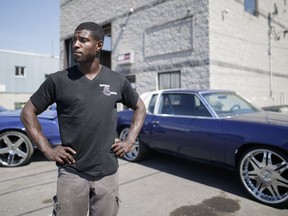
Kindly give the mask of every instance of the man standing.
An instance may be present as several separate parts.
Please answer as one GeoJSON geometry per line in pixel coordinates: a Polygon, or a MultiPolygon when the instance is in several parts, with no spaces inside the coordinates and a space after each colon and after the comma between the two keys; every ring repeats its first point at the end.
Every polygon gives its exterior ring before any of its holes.
{"type": "Polygon", "coordinates": [[[56,162],[59,168],[57,183],[57,194],[54,198],[54,204],[53,215],[72,216],[86,216],[89,211],[89,216],[117,216],[119,200],[118,165],[117,156],[122,156],[130,151],[143,124],[146,112],[145,105],[139,96],[132,88],[128,80],[123,76],[100,64],[99,60],[100,52],[103,46],[104,31],[98,24],[91,22],[86,22],[81,24],[75,29],[73,40],[73,51],[74,61],[78,64],[65,70],[51,74],[31,97],[22,110],[21,119],[29,136],[48,159],[56,162]],[[62,145],[52,148],[43,134],[37,116],[49,107],[52,103],[57,103],[57,111],[62,145]],[[129,136],[125,141],[114,143],[117,121],[117,110],[115,105],[120,102],[134,110],[129,136]]]}

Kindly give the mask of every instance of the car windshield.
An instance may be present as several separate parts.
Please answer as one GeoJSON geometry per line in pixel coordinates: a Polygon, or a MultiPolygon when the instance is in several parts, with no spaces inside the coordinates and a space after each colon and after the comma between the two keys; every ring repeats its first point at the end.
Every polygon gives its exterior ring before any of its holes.
{"type": "Polygon", "coordinates": [[[231,92],[222,92],[220,93],[206,93],[202,94],[202,95],[210,106],[217,114],[220,117],[242,114],[247,113],[252,113],[261,110],[255,107],[249,102],[243,98],[236,94],[231,92]]]}
{"type": "Polygon", "coordinates": [[[4,107],[0,105],[0,112],[5,111],[6,111],[8,110],[4,107]]]}

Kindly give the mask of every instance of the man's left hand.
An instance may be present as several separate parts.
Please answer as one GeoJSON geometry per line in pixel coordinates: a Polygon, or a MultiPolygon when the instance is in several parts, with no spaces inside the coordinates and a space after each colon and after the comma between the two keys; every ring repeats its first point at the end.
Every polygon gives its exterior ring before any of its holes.
{"type": "Polygon", "coordinates": [[[118,157],[122,157],[127,153],[131,151],[133,144],[131,144],[127,141],[120,141],[119,139],[115,139],[115,143],[113,144],[111,150],[112,148],[112,150],[118,157]]]}

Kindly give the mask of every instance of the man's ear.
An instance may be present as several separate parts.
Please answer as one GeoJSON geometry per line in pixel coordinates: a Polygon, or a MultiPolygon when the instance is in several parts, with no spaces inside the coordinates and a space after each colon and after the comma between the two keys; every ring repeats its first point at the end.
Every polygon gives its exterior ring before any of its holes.
{"type": "Polygon", "coordinates": [[[104,44],[102,40],[98,40],[100,41],[97,41],[97,51],[99,51],[103,48],[103,44],[104,44]]]}

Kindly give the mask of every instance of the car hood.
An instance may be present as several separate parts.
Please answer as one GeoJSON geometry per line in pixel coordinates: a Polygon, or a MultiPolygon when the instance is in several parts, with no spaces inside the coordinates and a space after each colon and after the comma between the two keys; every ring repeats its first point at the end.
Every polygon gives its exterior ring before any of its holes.
{"type": "Polygon", "coordinates": [[[273,112],[269,112],[259,111],[259,112],[243,114],[235,116],[229,117],[229,119],[234,120],[236,120],[248,122],[253,122],[278,125],[283,125],[288,127],[288,115],[286,114],[279,113],[273,112]]]}
{"type": "MultiPolygon", "coordinates": [[[[57,118],[57,112],[54,110],[47,110],[45,111],[39,115],[38,114],[38,118],[50,119],[54,119],[57,118]]],[[[0,117],[20,117],[21,110],[10,110],[6,111],[0,112],[0,117]]]]}

